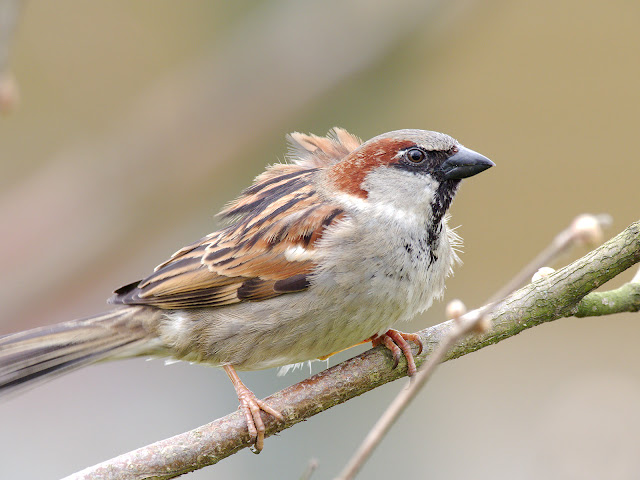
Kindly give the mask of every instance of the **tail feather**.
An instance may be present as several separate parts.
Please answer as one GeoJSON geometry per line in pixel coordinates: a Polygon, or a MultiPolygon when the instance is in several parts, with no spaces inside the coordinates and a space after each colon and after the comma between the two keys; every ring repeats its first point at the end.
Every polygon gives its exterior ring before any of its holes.
{"type": "Polygon", "coordinates": [[[112,358],[123,358],[141,355],[148,351],[152,337],[145,327],[151,311],[143,307],[128,307],[91,317],[7,335],[0,337],[0,397],[7,396],[87,365],[112,358]]]}

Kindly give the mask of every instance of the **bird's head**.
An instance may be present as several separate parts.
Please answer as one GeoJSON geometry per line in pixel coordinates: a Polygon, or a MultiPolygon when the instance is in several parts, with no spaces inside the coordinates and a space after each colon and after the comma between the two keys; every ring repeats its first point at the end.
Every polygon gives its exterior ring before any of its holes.
{"type": "Polygon", "coordinates": [[[461,180],[479,173],[491,167],[495,164],[484,156],[463,146],[450,136],[437,132],[421,130],[397,130],[380,135],[364,143],[329,168],[327,178],[334,189],[341,194],[362,201],[384,205],[404,211],[424,210],[430,207],[432,214],[441,217],[448,208],[461,180]]]}

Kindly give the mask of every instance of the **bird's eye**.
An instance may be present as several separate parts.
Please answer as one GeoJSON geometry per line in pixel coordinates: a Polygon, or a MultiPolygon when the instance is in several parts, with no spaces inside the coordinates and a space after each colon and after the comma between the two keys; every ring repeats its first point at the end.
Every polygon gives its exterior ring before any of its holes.
{"type": "Polygon", "coordinates": [[[426,154],[422,149],[418,148],[412,148],[408,150],[407,150],[405,154],[407,159],[411,162],[417,164],[421,163],[422,162],[426,159],[426,154]]]}

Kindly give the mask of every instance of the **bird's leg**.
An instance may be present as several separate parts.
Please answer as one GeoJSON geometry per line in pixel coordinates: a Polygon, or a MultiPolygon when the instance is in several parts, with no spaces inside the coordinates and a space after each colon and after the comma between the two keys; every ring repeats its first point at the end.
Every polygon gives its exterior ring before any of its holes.
{"type": "Polygon", "coordinates": [[[262,449],[264,445],[264,440],[265,426],[260,413],[261,410],[271,415],[280,421],[284,421],[282,414],[269,406],[264,402],[256,398],[255,394],[243,384],[232,365],[224,365],[223,367],[235,389],[240,403],[239,407],[244,414],[251,439],[255,446],[255,453],[259,453],[262,449]]]}
{"type": "Polygon", "coordinates": [[[414,358],[410,347],[407,341],[411,341],[417,344],[419,348],[418,355],[423,351],[423,345],[419,336],[415,334],[404,333],[390,328],[388,331],[381,335],[376,335],[371,338],[372,346],[385,345],[392,353],[394,361],[393,368],[397,367],[401,353],[406,357],[408,369],[408,375],[411,377],[415,375],[417,370],[414,358]]]}

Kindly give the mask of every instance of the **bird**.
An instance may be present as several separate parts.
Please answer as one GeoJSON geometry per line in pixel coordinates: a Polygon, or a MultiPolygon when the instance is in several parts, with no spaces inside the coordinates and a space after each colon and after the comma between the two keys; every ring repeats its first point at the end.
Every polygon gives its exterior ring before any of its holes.
{"type": "Polygon", "coordinates": [[[219,213],[224,226],[177,251],[146,278],[118,288],[107,302],[114,306],[107,313],[0,336],[0,396],[6,396],[60,375],[100,361],[137,357],[164,357],[223,368],[234,386],[255,452],[263,449],[265,429],[261,411],[283,422],[283,415],[258,398],[244,384],[236,371],[259,370],[325,358],[355,345],[368,342],[390,348],[395,367],[403,354],[411,377],[417,370],[409,341],[423,349],[418,336],[397,331],[391,327],[424,311],[443,294],[445,281],[459,260],[456,252],[462,240],[448,224],[448,210],[461,181],[495,165],[492,161],[443,133],[413,129],[390,131],[365,142],[337,126],[324,137],[296,132],[289,135],[288,161],[271,165],[219,213]]]}

